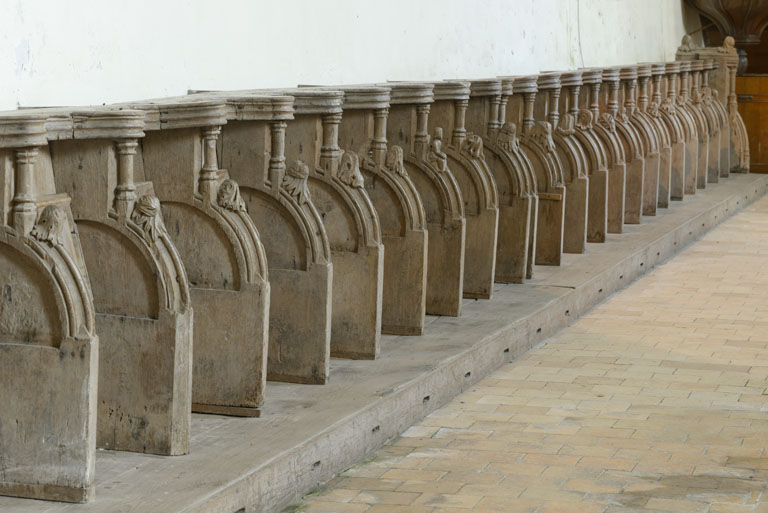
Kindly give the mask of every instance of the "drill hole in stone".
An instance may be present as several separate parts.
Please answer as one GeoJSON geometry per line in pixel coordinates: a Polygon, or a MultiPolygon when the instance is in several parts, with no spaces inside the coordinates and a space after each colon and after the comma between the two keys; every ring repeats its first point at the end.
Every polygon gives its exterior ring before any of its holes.
{"type": "Polygon", "coordinates": [[[568,310],[565,311],[565,316],[569,316],[570,315],[570,311],[568,310]]]}
{"type": "Polygon", "coordinates": [[[372,429],[372,433],[376,433],[376,432],[380,431],[380,426],[378,425],[373,428],[372,429]]]}
{"type": "Polygon", "coordinates": [[[601,287],[598,291],[598,293],[602,293],[603,291],[603,290],[601,287]]]}
{"type": "Polygon", "coordinates": [[[503,351],[504,354],[508,354],[510,353],[510,349],[509,348],[505,348],[503,351]]]}
{"type": "Polygon", "coordinates": [[[321,464],[321,461],[319,460],[312,464],[312,470],[315,470],[319,468],[321,464]]]}
{"type": "Polygon", "coordinates": [[[430,400],[430,396],[428,395],[423,398],[423,404],[426,405],[430,400]]]}
{"type": "Polygon", "coordinates": [[[537,334],[540,333],[541,333],[541,328],[538,328],[536,332],[537,334]]]}
{"type": "Polygon", "coordinates": [[[471,372],[466,372],[464,376],[464,378],[470,378],[471,376],[471,372]]]}

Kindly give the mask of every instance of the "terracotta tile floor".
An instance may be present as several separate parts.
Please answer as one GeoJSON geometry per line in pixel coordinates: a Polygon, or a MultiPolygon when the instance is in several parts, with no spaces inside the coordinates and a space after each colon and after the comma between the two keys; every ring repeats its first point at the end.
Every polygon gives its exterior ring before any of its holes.
{"type": "Polygon", "coordinates": [[[346,471],[323,490],[307,497],[297,510],[306,513],[513,513],[612,513],[625,512],[768,513],[768,401],[768,201],[767,197],[731,219],[540,346],[489,376],[376,453],[373,459],[346,471]]]}

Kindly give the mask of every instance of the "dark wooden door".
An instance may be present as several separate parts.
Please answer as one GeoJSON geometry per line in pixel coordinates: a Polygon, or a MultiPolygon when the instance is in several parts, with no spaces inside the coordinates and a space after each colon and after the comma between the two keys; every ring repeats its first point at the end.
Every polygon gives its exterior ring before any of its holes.
{"type": "Polygon", "coordinates": [[[745,75],[736,77],[736,91],[738,99],[738,108],[746,126],[749,140],[750,154],[750,171],[757,173],[768,173],[768,75],[745,75]]]}

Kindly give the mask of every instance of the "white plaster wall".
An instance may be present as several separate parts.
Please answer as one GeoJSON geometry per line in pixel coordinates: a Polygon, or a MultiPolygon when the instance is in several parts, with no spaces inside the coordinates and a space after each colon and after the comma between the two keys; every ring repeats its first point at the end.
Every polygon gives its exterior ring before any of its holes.
{"type": "Polygon", "coordinates": [[[224,89],[293,86],[298,83],[336,84],[411,79],[465,78],[670,59],[684,33],[684,19],[699,21],[683,11],[682,0],[378,0],[32,0],[0,0],[0,110],[33,105],[95,104],[181,94],[188,89],[224,89]]]}

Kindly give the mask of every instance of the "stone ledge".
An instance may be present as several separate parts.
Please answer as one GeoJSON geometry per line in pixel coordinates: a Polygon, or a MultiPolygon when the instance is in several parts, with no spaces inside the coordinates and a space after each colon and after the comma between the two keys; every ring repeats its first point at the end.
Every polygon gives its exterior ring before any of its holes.
{"type": "Polygon", "coordinates": [[[270,382],[261,420],[193,415],[190,456],[166,457],[100,450],[97,457],[96,500],[86,505],[73,505],[0,497],[0,510],[6,513],[53,512],[234,513],[275,512],[358,461],[504,363],[537,344],[690,243],[716,225],[765,194],[768,183],[767,175],[732,175],[727,179],[662,211],[638,225],[627,225],[622,235],[609,235],[605,244],[588,244],[586,255],[564,255],[561,267],[537,267],[534,279],[523,285],[495,285],[494,300],[464,300],[462,317],[430,317],[422,337],[382,336],[382,356],[376,361],[332,360],[330,383],[321,387],[270,382]]]}

